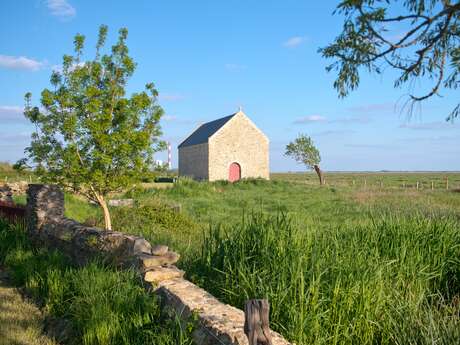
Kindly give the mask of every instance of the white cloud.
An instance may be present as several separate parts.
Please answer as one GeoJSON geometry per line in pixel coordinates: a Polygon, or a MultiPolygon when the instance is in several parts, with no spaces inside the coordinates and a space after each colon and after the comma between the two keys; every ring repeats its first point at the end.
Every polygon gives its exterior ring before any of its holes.
{"type": "Polygon", "coordinates": [[[161,118],[165,121],[173,121],[177,120],[177,116],[171,115],[165,115],[161,118]]]}
{"type": "Polygon", "coordinates": [[[343,146],[351,148],[375,149],[384,149],[382,150],[391,149],[396,149],[401,147],[395,145],[379,144],[346,144],[343,146]]]}
{"type": "Polygon", "coordinates": [[[357,133],[353,130],[349,130],[345,129],[347,130],[329,130],[316,133],[314,133],[311,135],[315,137],[320,136],[334,136],[352,134],[357,133]]]}
{"type": "Polygon", "coordinates": [[[158,97],[160,100],[167,101],[179,101],[184,99],[184,96],[180,94],[176,94],[160,93],[158,97]]]}
{"type": "Polygon", "coordinates": [[[13,56],[4,55],[0,55],[0,66],[9,69],[21,69],[35,71],[39,70],[45,66],[45,62],[42,62],[35,60],[22,56],[17,57],[13,56]]]}
{"type": "Polygon", "coordinates": [[[394,112],[398,109],[395,103],[377,103],[375,104],[367,104],[355,106],[347,108],[348,111],[362,113],[371,113],[390,112],[394,112]]]}
{"type": "Polygon", "coordinates": [[[337,119],[329,121],[329,123],[349,124],[357,123],[359,124],[363,124],[371,122],[371,119],[367,116],[355,116],[351,117],[341,117],[337,119]]]}
{"type": "Polygon", "coordinates": [[[340,124],[365,124],[371,122],[371,119],[367,116],[355,116],[341,117],[334,119],[327,119],[326,117],[319,115],[309,115],[311,116],[302,117],[297,119],[292,123],[299,125],[311,123],[340,124]]]}
{"type": "Polygon", "coordinates": [[[246,69],[246,66],[241,64],[232,63],[228,63],[224,65],[225,69],[232,71],[238,71],[246,69]]]}
{"type": "Polygon", "coordinates": [[[47,6],[50,11],[51,15],[55,16],[61,19],[68,19],[73,18],[76,14],[76,9],[65,0],[47,0],[47,6]]]}
{"type": "Polygon", "coordinates": [[[0,105],[0,115],[9,114],[7,113],[19,114],[23,112],[23,107],[17,106],[0,105]]]}
{"type": "Polygon", "coordinates": [[[30,138],[32,133],[28,131],[22,131],[24,132],[19,132],[15,133],[11,132],[0,132],[0,140],[3,141],[8,141],[7,145],[8,144],[13,144],[26,142],[31,139],[30,138]]]}
{"type": "Polygon", "coordinates": [[[25,119],[22,112],[24,111],[23,107],[15,106],[4,105],[0,105],[0,123],[9,123],[26,120],[25,119]]]}
{"type": "Polygon", "coordinates": [[[316,115],[312,115],[303,117],[297,119],[292,123],[297,124],[313,123],[318,122],[327,122],[327,120],[324,116],[318,115],[314,114],[316,115]]]}
{"type": "Polygon", "coordinates": [[[306,37],[300,36],[295,36],[290,38],[283,43],[283,46],[286,47],[291,48],[296,47],[300,45],[306,41],[306,37]]]}
{"type": "MultiPolygon", "coordinates": [[[[83,62],[75,63],[74,63],[70,66],[69,70],[72,71],[80,67],[86,66],[85,65],[86,62],[81,61],[83,62]]],[[[63,71],[63,65],[59,64],[55,64],[57,65],[52,65],[51,68],[54,72],[57,72],[62,73],[63,71]]]]}
{"type": "Polygon", "coordinates": [[[444,122],[431,122],[429,123],[408,123],[400,125],[400,128],[403,128],[415,130],[447,130],[458,129],[459,127],[458,123],[444,122]]]}

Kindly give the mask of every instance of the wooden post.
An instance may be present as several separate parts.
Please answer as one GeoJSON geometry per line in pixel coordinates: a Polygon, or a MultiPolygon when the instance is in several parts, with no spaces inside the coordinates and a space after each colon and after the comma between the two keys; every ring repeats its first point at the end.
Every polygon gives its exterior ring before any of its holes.
{"type": "Polygon", "coordinates": [[[449,188],[449,184],[448,177],[446,177],[446,190],[450,189],[449,188]]]}
{"type": "Polygon", "coordinates": [[[418,191],[419,187],[419,183],[417,180],[416,184],[416,188],[418,191]]]}
{"type": "Polygon", "coordinates": [[[367,185],[367,181],[368,180],[364,179],[364,184],[365,188],[367,185]]]}
{"type": "Polygon", "coordinates": [[[248,338],[249,345],[272,345],[271,336],[269,326],[269,302],[265,299],[255,299],[249,300],[245,303],[245,318],[244,331],[248,338]]]}
{"type": "Polygon", "coordinates": [[[431,190],[434,190],[434,183],[435,182],[431,181],[431,190]]]}

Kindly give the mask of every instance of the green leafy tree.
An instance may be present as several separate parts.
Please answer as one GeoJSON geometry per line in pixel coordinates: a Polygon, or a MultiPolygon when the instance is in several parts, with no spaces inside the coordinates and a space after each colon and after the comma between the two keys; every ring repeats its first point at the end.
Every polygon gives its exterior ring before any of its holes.
{"type": "Polygon", "coordinates": [[[304,134],[300,134],[293,142],[289,143],[286,147],[285,155],[294,158],[298,163],[303,164],[309,169],[314,169],[317,174],[319,179],[320,185],[324,185],[324,175],[322,171],[319,166],[321,159],[319,151],[315,146],[311,138],[304,134]]]}
{"type": "MultiPolygon", "coordinates": [[[[409,87],[409,96],[405,105],[411,113],[415,105],[435,95],[439,96],[442,88],[457,89],[460,85],[460,1],[442,0],[344,0],[339,3],[335,12],[344,15],[345,19],[342,31],[333,43],[319,50],[324,57],[336,60],[327,67],[327,71],[337,71],[337,78],[333,84],[340,97],[346,97],[349,92],[357,88],[360,82],[360,70],[379,74],[388,69],[399,71],[399,75],[394,84],[395,88],[407,83],[409,87]],[[421,81],[430,82],[429,90],[412,93],[414,84],[421,81]]],[[[459,115],[460,111],[459,103],[446,119],[451,120],[459,115]]]]}
{"type": "Polygon", "coordinates": [[[108,30],[107,26],[100,26],[94,59],[87,61],[82,60],[85,37],[77,33],[74,40],[75,54],[63,56],[62,70],[53,72],[51,76],[52,88],[43,90],[41,94],[41,107],[31,106],[31,93],[26,94],[25,115],[35,126],[30,146],[25,149],[26,157],[21,160],[20,164],[30,164],[43,181],[59,184],[65,188],[81,194],[100,205],[103,211],[106,229],[111,230],[111,219],[106,200],[109,193],[120,191],[141,178],[143,174],[147,173],[153,161],[153,153],[164,148],[165,144],[159,140],[161,133],[159,122],[164,110],[156,103],[158,93],[153,83],[147,84],[144,91],[126,96],[126,84],[135,71],[136,64],[128,54],[126,42],[128,32],[124,28],[119,30],[118,40],[109,53],[102,53],[108,30]]]}

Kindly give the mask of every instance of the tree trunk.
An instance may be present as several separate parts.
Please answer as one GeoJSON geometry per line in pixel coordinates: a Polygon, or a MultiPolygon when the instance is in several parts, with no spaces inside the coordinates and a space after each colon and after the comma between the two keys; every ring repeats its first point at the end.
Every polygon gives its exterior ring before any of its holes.
{"type": "Polygon", "coordinates": [[[314,165],[314,170],[315,170],[317,174],[319,179],[320,185],[324,185],[324,176],[322,171],[319,166],[319,165],[314,164],[316,165],[314,165]]]}
{"type": "Polygon", "coordinates": [[[108,231],[112,230],[111,219],[109,210],[106,202],[103,196],[98,195],[97,198],[99,204],[103,211],[104,217],[105,226],[105,230],[109,230],[108,231]]]}

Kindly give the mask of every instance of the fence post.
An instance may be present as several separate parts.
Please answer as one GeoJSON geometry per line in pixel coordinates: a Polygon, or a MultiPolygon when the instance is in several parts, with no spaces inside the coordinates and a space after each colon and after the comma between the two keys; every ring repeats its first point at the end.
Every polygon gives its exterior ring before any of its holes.
{"type": "Polygon", "coordinates": [[[416,184],[416,188],[418,191],[419,187],[419,183],[417,180],[416,184]]]}
{"type": "Polygon", "coordinates": [[[446,190],[450,189],[449,188],[449,184],[448,177],[446,177],[446,190]]]}
{"type": "Polygon", "coordinates": [[[431,181],[431,190],[434,190],[434,183],[435,182],[431,181]]]}
{"type": "Polygon", "coordinates": [[[272,343],[269,325],[269,302],[265,299],[255,299],[246,301],[244,310],[245,312],[245,318],[244,331],[248,338],[249,345],[272,345],[272,343]]]}

